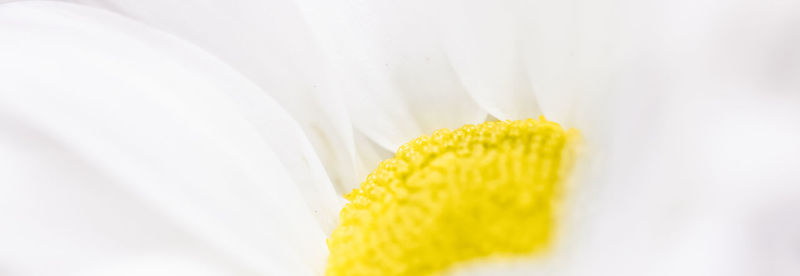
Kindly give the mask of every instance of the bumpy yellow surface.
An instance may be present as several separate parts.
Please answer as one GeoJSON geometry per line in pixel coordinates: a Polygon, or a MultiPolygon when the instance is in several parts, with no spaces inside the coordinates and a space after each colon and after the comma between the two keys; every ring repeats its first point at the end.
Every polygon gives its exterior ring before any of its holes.
{"type": "Polygon", "coordinates": [[[563,182],[571,164],[577,132],[573,130],[566,131],[559,125],[541,118],[515,121],[489,122],[478,125],[467,125],[454,131],[438,130],[431,136],[422,136],[400,147],[395,157],[382,162],[360,187],[346,197],[350,201],[340,213],[340,224],[328,240],[330,253],[326,270],[327,276],[350,275],[439,275],[455,264],[484,257],[529,255],[543,252],[550,244],[555,231],[556,215],[563,182]]]}

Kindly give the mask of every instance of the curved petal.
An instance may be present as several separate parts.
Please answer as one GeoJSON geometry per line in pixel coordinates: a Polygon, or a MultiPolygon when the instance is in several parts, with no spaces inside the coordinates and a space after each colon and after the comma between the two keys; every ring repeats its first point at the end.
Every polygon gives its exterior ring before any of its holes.
{"type": "Polygon", "coordinates": [[[586,262],[581,275],[614,274],[620,265],[627,265],[629,275],[795,275],[799,267],[779,263],[791,258],[797,263],[797,255],[788,253],[784,245],[798,240],[797,224],[786,219],[799,211],[800,189],[796,165],[800,160],[800,98],[797,93],[800,85],[790,72],[800,72],[800,36],[796,31],[799,3],[783,1],[711,1],[643,2],[629,8],[622,25],[629,54],[619,90],[608,110],[609,143],[602,162],[605,176],[592,178],[598,203],[583,228],[591,228],[595,233],[583,233],[587,242],[581,260],[586,262]]]}
{"type": "Polygon", "coordinates": [[[349,73],[341,77],[348,84],[343,94],[354,125],[358,130],[384,148],[393,151],[400,145],[417,136],[428,134],[438,128],[455,128],[467,123],[475,123],[483,120],[486,114],[466,93],[461,83],[437,40],[437,33],[430,26],[433,14],[429,12],[428,5],[423,1],[321,1],[309,0],[299,1],[317,35],[329,51],[340,71],[349,73]]]}
{"type": "Polygon", "coordinates": [[[330,184],[298,181],[286,171],[286,166],[304,166],[312,179],[320,174],[301,132],[288,115],[246,79],[196,47],[110,13],[76,5],[47,2],[22,2],[0,5],[0,61],[0,70],[4,80],[0,85],[0,162],[5,168],[2,172],[0,219],[5,222],[0,230],[0,262],[4,274],[14,275],[106,271],[152,262],[160,256],[176,260],[173,271],[194,271],[204,268],[226,274],[310,275],[320,271],[326,255],[325,234],[319,225],[334,216],[338,203],[330,184]],[[294,161],[279,157],[290,153],[299,155],[294,161]]]}
{"type": "MultiPolygon", "coordinates": [[[[334,183],[339,186],[345,183],[357,182],[354,168],[355,156],[351,125],[340,95],[341,88],[327,56],[310,30],[302,12],[293,1],[229,1],[211,0],[193,1],[190,5],[181,0],[75,0],[78,2],[106,8],[167,31],[191,42],[217,56],[250,79],[283,106],[295,119],[306,133],[334,183]]],[[[303,178],[304,170],[297,170],[292,172],[296,177],[303,178]]]]}
{"type": "Polygon", "coordinates": [[[585,106],[593,104],[597,94],[607,93],[610,85],[609,81],[612,71],[609,64],[615,57],[611,47],[616,40],[614,35],[616,2],[612,1],[544,1],[440,1],[438,20],[447,54],[469,92],[481,106],[499,119],[517,119],[535,117],[542,114],[553,120],[573,126],[577,115],[585,106]]]}
{"type": "MultiPolygon", "coordinates": [[[[321,65],[325,64],[323,59],[308,59],[315,54],[308,41],[292,41],[277,45],[271,42],[283,40],[265,35],[252,35],[265,38],[253,44],[241,44],[225,38],[233,34],[223,27],[243,31],[243,26],[231,26],[211,20],[219,15],[238,24],[246,23],[232,18],[216,9],[202,9],[202,5],[190,7],[197,9],[198,15],[184,8],[180,14],[171,13],[170,5],[184,5],[184,3],[164,1],[153,2],[137,1],[135,3],[119,2],[118,8],[146,17],[147,21],[182,34],[183,23],[210,24],[220,29],[217,37],[203,33],[202,38],[191,36],[192,41],[216,50],[215,54],[221,53],[239,55],[251,53],[240,49],[232,49],[227,45],[244,45],[250,49],[259,49],[271,55],[254,55],[258,61],[241,65],[234,62],[236,69],[251,66],[253,70],[238,70],[245,73],[258,72],[259,76],[248,76],[264,89],[257,90],[252,87],[245,89],[233,87],[224,90],[233,98],[253,124],[270,143],[293,178],[304,190],[313,209],[321,215],[321,223],[326,232],[334,227],[340,199],[329,194],[331,180],[346,183],[356,182],[353,166],[352,131],[339,97],[326,91],[302,88],[306,85],[316,87],[327,86],[323,79],[309,79],[309,77],[320,75],[321,65]],[[301,124],[301,130],[281,107],[287,107],[301,124]],[[261,91],[265,91],[281,100],[280,107],[261,91]],[[317,169],[321,166],[327,166],[332,177],[317,169]],[[303,72],[306,68],[317,68],[313,75],[303,72]],[[308,51],[291,55],[284,52],[289,51],[308,51]],[[311,137],[311,144],[318,147],[308,147],[307,137],[311,137]],[[274,135],[276,129],[282,131],[283,135],[274,135]],[[288,144],[297,144],[297,148],[283,146],[288,144]],[[209,45],[205,43],[218,43],[222,45],[209,45]],[[265,45],[278,48],[261,48],[265,45]],[[287,66],[298,70],[286,70],[287,66]]],[[[264,10],[284,15],[281,11],[290,7],[266,6],[252,2],[257,7],[228,7],[240,12],[253,12],[264,10]]],[[[277,21],[262,26],[279,26],[284,28],[303,24],[293,17],[279,18],[269,17],[277,21]],[[284,25],[282,21],[293,22],[284,25]]],[[[240,34],[239,39],[248,35],[240,34]]],[[[180,55],[178,50],[172,55],[180,55]]],[[[302,29],[296,31],[300,36],[302,29]]],[[[278,33],[278,29],[269,31],[278,33]]],[[[260,14],[259,19],[266,17],[260,14]]]]}
{"type": "MultiPolygon", "coordinates": [[[[626,42],[617,49],[628,54],[620,59],[622,76],[610,80],[619,89],[607,97],[600,108],[580,119],[596,126],[587,132],[588,160],[583,175],[568,194],[571,199],[566,209],[559,246],[546,264],[546,275],[794,275],[800,271],[796,246],[800,231],[796,218],[800,207],[800,174],[796,169],[800,156],[800,95],[800,83],[789,74],[800,71],[800,35],[796,32],[798,3],[783,1],[713,1],[634,2],[620,10],[620,39],[626,42]]],[[[530,275],[541,272],[540,263],[530,263],[521,269],[509,269],[510,275],[530,275]]],[[[488,269],[483,275],[498,275],[501,270],[488,269]]]]}
{"type": "Polygon", "coordinates": [[[446,54],[451,61],[455,70],[471,96],[485,109],[498,119],[515,119],[534,118],[541,114],[540,108],[526,71],[520,39],[519,19],[512,1],[438,1],[436,7],[439,12],[436,22],[441,29],[440,33],[446,54]]]}
{"type": "Polygon", "coordinates": [[[625,3],[618,1],[586,1],[582,0],[560,1],[545,0],[547,1],[522,1],[516,10],[521,21],[521,43],[524,48],[524,61],[533,90],[545,116],[569,125],[583,125],[575,121],[585,114],[578,114],[598,103],[598,99],[613,91],[614,77],[616,64],[622,57],[618,51],[620,40],[617,34],[620,23],[619,16],[625,3]]]}
{"type": "MultiPolygon", "coordinates": [[[[354,135],[358,153],[359,153],[359,161],[357,169],[359,178],[365,180],[369,174],[375,170],[379,165],[381,161],[394,157],[394,152],[388,150],[382,147],[366,136],[362,133],[358,132],[354,134],[354,135]]],[[[348,187],[348,192],[359,187],[361,183],[354,183],[348,187]]]]}

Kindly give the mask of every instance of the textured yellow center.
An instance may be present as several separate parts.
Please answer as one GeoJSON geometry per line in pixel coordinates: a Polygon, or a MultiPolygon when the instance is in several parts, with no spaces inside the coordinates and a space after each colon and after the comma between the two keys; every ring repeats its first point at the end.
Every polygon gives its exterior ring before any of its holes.
{"type": "Polygon", "coordinates": [[[438,130],[431,136],[422,136],[400,147],[395,157],[382,162],[357,189],[347,196],[349,202],[340,213],[340,224],[328,240],[330,253],[326,270],[328,276],[349,275],[439,275],[455,264],[484,257],[531,255],[544,252],[552,241],[563,182],[572,162],[575,142],[579,134],[574,130],[566,131],[556,123],[540,118],[515,121],[488,122],[477,125],[467,125],[454,131],[438,130]]]}

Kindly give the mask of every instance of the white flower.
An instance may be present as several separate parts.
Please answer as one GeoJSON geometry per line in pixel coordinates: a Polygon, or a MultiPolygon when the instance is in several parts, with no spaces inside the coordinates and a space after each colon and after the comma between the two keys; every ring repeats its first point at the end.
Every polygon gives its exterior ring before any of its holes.
{"type": "Polygon", "coordinates": [[[340,196],[355,187],[380,160],[390,157],[400,144],[434,130],[484,121],[489,116],[500,119],[522,119],[541,115],[583,131],[589,151],[581,160],[580,177],[569,197],[564,230],[552,257],[512,264],[481,264],[458,272],[466,274],[651,275],[793,275],[799,272],[800,204],[799,144],[800,36],[793,30],[800,5],[778,1],[769,4],[722,1],[522,1],[518,2],[442,1],[237,1],[81,1],[99,8],[52,2],[0,4],[0,275],[322,275],[327,251],[325,241],[344,202],[340,196]]]}

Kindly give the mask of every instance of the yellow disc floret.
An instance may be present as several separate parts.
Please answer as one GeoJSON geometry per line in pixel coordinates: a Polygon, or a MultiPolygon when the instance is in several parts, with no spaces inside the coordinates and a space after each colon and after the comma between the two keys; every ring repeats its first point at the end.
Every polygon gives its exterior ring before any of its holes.
{"type": "Polygon", "coordinates": [[[477,125],[467,125],[454,131],[438,130],[431,136],[422,136],[400,147],[395,157],[382,162],[357,189],[347,196],[349,202],[340,213],[340,224],[327,241],[330,252],[326,270],[327,276],[354,275],[439,275],[458,263],[485,257],[533,255],[544,252],[552,242],[563,183],[572,163],[577,131],[564,129],[556,123],[540,118],[515,121],[488,122],[477,125]]]}

